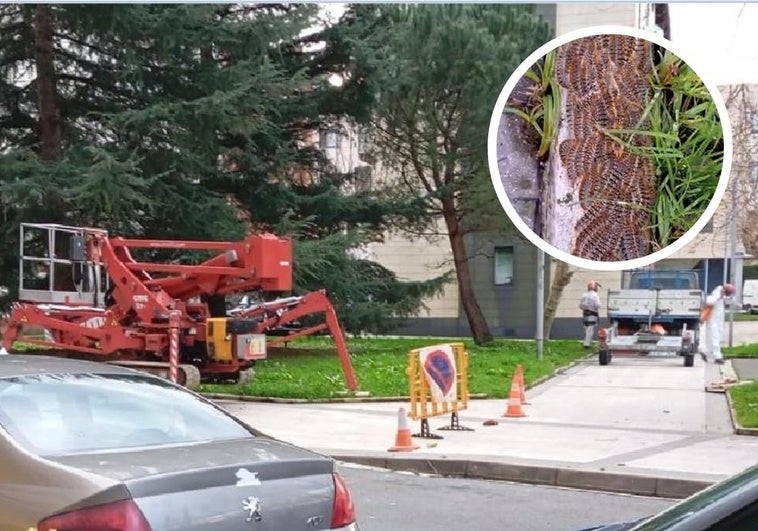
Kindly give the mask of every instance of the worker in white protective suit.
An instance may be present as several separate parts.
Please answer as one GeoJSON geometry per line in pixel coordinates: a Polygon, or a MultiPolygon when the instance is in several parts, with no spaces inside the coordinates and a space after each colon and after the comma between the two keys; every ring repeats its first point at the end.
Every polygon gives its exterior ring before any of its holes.
{"type": "Polygon", "coordinates": [[[599,320],[600,300],[598,292],[600,284],[592,280],[588,282],[587,290],[583,295],[580,301],[579,307],[582,311],[582,321],[584,328],[584,336],[583,347],[590,348],[594,337],[595,329],[598,324],[599,320]]]}
{"type": "Polygon", "coordinates": [[[709,360],[719,364],[725,363],[721,351],[721,339],[725,321],[725,315],[726,299],[734,294],[736,288],[731,284],[724,284],[726,285],[716,287],[706,299],[705,306],[701,314],[701,323],[705,323],[705,341],[703,346],[703,350],[709,360]]]}
{"type": "MultiPolygon", "coordinates": [[[[8,324],[9,318],[7,314],[2,314],[0,317],[0,338],[4,338],[8,328],[8,324]]],[[[4,347],[0,346],[0,355],[7,355],[8,353],[4,347]]]]}

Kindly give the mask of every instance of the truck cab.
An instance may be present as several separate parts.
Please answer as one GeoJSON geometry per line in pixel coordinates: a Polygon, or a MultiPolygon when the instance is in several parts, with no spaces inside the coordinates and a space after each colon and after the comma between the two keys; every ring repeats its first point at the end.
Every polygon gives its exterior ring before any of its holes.
{"type": "Polygon", "coordinates": [[[660,270],[651,270],[647,271],[626,271],[622,272],[622,289],[656,289],[660,290],[664,289],[671,290],[699,290],[699,276],[696,271],[660,270]]]}
{"type": "Polygon", "coordinates": [[[742,298],[743,310],[744,310],[751,314],[758,313],[758,279],[750,279],[744,281],[742,293],[742,298]]]}

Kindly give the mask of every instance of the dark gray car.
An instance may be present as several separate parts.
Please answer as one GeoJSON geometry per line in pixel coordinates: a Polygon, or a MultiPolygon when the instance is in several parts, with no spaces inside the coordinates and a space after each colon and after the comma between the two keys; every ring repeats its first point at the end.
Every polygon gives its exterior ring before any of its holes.
{"type": "Polygon", "coordinates": [[[714,485],[676,504],[656,515],[629,522],[621,522],[588,528],[581,531],[754,531],[758,529],[758,464],[728,479],[714,485]]]}
{"type": "Polygon", "coordinates": [[[0,356],[0,530],[8,531],[37,529],[41,531],[169,531],[358,530],[350,492],[329,458],[261,435],[199,396],[157,377],[106,364],[29,355],[0,356]]]}

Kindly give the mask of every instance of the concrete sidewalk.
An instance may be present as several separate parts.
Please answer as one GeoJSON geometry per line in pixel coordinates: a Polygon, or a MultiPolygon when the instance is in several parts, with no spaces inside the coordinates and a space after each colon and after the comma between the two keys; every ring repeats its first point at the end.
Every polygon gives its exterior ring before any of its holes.
{"type": "MultiPolygon", "coordinates": [[[[614,357],[612,364],[601,368],[594,359],[581,362],[527,392],[525,418],[503,418],[507,400],[471,400],[468,409],[460,413],[460,424],[476,431],[437,431],[439,427],[450,424],[449,417],[430,418],[431,431],[444,437],[440,440],[413,438],[420,448],[410,453],[390,453],[386,450],[395,443],[398,407],[408,407],[408,403],[374,402],[319,404],[281,404],[219,400],[225,409],[270,436],[348,461],[410,471],[504,480],[675,498],[683,497],[758,463],[758,437],[734,435],[725,394],[704,392],[705,385],[721,377],[720,370],[730,371],[728,362],[723,368],[697,360],[694,368],[682,367],[682,358],[614,357]],[[499,425],[483,426],[487,419],[496,419],[499,425]]],[[[419,433],[419,423],[411,421],[412,433],[419,433]]]]}

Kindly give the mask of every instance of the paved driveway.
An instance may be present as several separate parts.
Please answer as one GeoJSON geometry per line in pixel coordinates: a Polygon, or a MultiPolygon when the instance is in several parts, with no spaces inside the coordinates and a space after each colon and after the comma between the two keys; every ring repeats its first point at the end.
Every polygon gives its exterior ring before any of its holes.
{"type": "MultiPolygon", "coordinates": [[[[403,403],[279,404],[222,403],[230,412],[273,436],[330,454],[404,459],[409,458],[440,461],[461,460],[479,462],[484,469],[504,464],[546,467],[581,472],[610,473],[633,477],[666,477],[714,481],[735,473],[755,463],[758,455],[758,437],[735,436],[733,432],[724,394],[705,393],[705,383],[719,379],[719,366],[705,363],[697,356],[694,367],[684,367],[680,357],[656,358],[617,356],[609,366],[600,366],[596,359],[583,361],[527,392],[530,405],[524,406],[527,416],[522,418],[503,418],[506,400],[473,400],[461,415],[461,424],[476,430],[439,432],[445,439],[434,441],[417,440],[418,450],[402,457],[387,453],[397,427],[397,410],[403,403]],[[498,419],[499,424],[492,427],[481,426],[486,419],[498,419]]],[[[450,421],[442,415],[429,420],[433,430],[450,421]]],[[[418,430],[418,422],[412,422],[413,433],[418,430]]]]}
{"type": "MultiPolygon", "coordinates": [[[[733,346],[744,344],[758,343],[758,321],[736,321],[733,323],[732,336],[732,342],[733,346]]],[[[730,323],[727,321],[724,328],[723,341],[725,345],[728,345],[730,334],[730,323]]]]}

